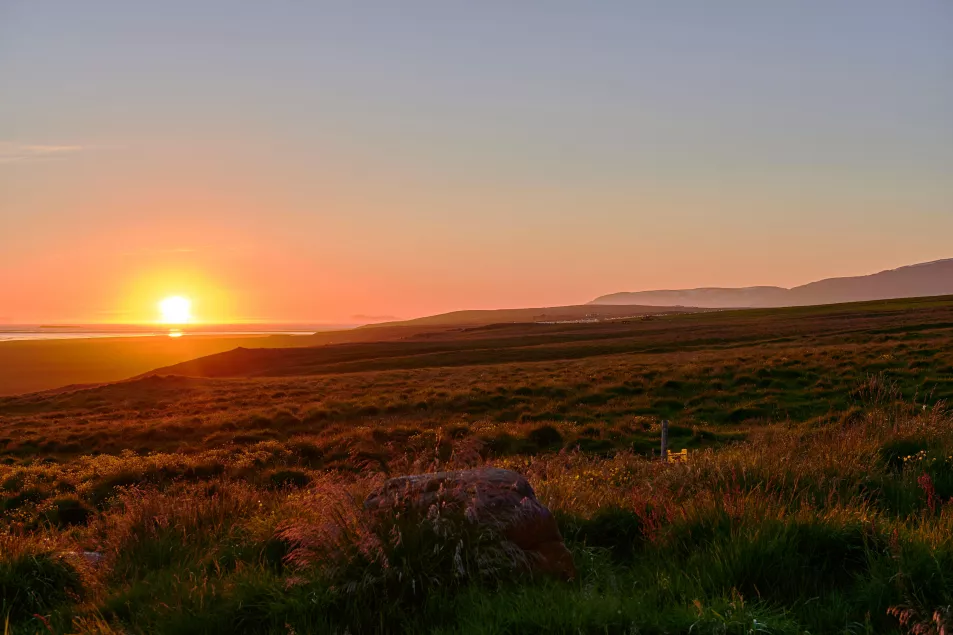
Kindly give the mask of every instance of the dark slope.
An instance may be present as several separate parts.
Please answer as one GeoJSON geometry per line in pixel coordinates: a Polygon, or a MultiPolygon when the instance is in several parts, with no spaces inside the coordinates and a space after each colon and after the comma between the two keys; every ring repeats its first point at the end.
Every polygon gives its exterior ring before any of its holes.
{"type": "Polygon", "coordinates": [[[508,323],[561,322],[616,319],[662,313],[692,311],[691,307],[683,306],[635,306],[627,302],[624,306],[595,306],[591,304],[549,307],[484,310],[463,310],[408,320],[369,325],[361,329],[374,329],[386,327],[437,326],[473,326],[508,323]]]}
{"type": "Polygon", "coordinates": [[[731,311],[674,315],[648,320],[618,321],[582,324],[507,324],[488,327],[449,329],[395,341],[340,344],[306,348],[266,349],[238,349],[151,371],[148,375],[180,375],[194,377],[257,377],[298,376],[388,370],[552,361],[630,353],[655,354],[757,344],[770,345],[811,331],[818,338],[839,337],[848,332],[865,332],[865,338],[894,329],[953,329],[953,298],[927,298],[825,306],[731,311]]]}

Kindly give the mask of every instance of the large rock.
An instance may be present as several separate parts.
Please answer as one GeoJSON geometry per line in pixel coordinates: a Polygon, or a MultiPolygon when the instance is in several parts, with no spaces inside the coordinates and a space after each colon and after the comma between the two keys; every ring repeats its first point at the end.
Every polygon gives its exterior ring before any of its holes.
{"type": "Polygon", "coordinates": [[[392,516],[397,513],[411,511],[424,515],[434,506],[445,506],[449,503],[454,504],[465,514],[469,522],[485,524],[500,532],[501,536],[526,552],[532,567],[537,571],[566,578],[575,578],[576,572],[572,557],[564,543],[554,518],[550,511],[538,501],[530,484],[523,476],[513,471],[496,468],[479,469],[405,476],[390,479],[366,499],[364,507],[371,514],[392,516]]]}

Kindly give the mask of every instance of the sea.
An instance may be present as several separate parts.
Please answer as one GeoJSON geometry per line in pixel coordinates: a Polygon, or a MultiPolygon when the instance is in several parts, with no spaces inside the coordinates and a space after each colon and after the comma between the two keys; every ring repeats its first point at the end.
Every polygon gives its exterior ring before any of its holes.
{"type": "Polygon", "coordinates": [[[311,335],[318,332],[349,329],[359,325],[353,324],[255,324],[236,324],[168,325],[76,324],[22,325],[0,324],[0,341],[77,339],[129,337],[161,337],[220,336],[290,335],[295,336],[311,335]]]}

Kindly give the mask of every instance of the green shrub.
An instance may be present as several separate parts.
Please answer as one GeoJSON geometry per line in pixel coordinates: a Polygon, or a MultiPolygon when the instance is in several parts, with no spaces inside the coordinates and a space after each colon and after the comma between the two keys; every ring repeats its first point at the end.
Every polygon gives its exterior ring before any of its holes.
{"type": "Polygon", "coordinates": [[[82,594],[83,586],[78,571],[63,558],[50,551],[35,551],[17,549],[12,553],[0,553],[0,615],[7,616],[14,623],[38,613],[46,613],[82,594]]]}
{"type": "Polygon", "coordinates": [[[261,551],[261,556],[262,562],[267,568],[272,570],[277,573],[281,573],[284,568],[284,559],[289,553],[291,549],[289,542],[276,536],[266,541],[261,551]]]}
{"type": "Polygon", "coordinates": [[[605,454],[610,452],[614,449],[614,445],[612,441],[607,439],[596,439],[583,437],[576,440],[572,445],[581,451],[586,453],[597,454],[605,454]]]}
{"type": "Polygon", "coordinates": [[[561,433],[554,427],[550,425],[544,425],[530,431],[526,438],[540,449],[546,449],[561,446],[563,441],[561,433]]]}
{"type": "Polygon", "coordinates": [[[2,507],[4,511],[14,511],[30,503],[39,503],[47,498],[48,493],[38,488],[30,488],[3,500],[2,507]]]}
{"type": "Polygon", "coordinates": [[[583,543],[588,546],[603,548],[610,550],[614,557],[625,560],[631,558],[644,542],[643,522],[639,515],[630,510],[614,506],[599,509],[590,519],[566,519],[561,523],[566,529],[566,537],[583,543]]]}
{"type": "Polygon", "coordinates": [[[90,502],[97,506],[101,506],[118,494],[121,488],[148,483],[155,482],[157,473],[152,471],[146,472],[123,471],[118,473],[105,477],[94,485],[90,492],[89,497],[90,502]]]}
{"type": "Polygon", "coordinates": [[[928,450],[930,445],[926,440],[907,438],[892,441],[881,447],[880,454],[881,460],[891,469],[899,472],[904,470],[907,457],[916,456],[919,452],[928,450]]]}
{"type": "Polygon", "coordinates": [[[297,488],[305,487],[311,482],[311,478],[306,474],[300,471],[294,470],[281,470],[270,473],[268,477],[270,486],[276,488],[292,487],[297,488]]]}
{"type": "Polygon", "coordinates": [[[23,488],[25,478],[22,472],[16,472],[2,481],[0,484],[0,489],[6,492],[15,492],[23,488]]]}
{"type": "Polygon", "coordinates": [[[494,456],[506,456],[521,453],[526,447],[528,443],[523,440],[519,439],[510,433],[504,432],[492,437],[482,439],[484,442],[489,453],[494,456]]]}
{"type": "Polygon", "coordinates": [[[77,525],[86,525],[95,513],[81,501],[74,498],[64,498],[55,500],[51,509],[45,512],[45,516],[48,521],[53,524],[61,527],[65,527],[77,525]]]}
{"type": "Polygon", "coordinates": [[[324,462],[324,453],[320,447],[312,442],[304,441],[296,441],[291,444],[291,449],[303,464],[313,468],[321,468],[324,462]]]}

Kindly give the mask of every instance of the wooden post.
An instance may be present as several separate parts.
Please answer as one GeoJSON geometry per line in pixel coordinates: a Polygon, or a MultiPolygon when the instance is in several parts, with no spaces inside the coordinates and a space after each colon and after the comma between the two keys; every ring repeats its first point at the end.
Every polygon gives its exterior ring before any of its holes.
{"type": "Polygon", "coordinates": [[[662,420],[661,425],[661,457],[663,462],[668,460],[668,440],[669,422],[666,420],[662,420]]]}

